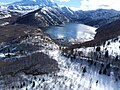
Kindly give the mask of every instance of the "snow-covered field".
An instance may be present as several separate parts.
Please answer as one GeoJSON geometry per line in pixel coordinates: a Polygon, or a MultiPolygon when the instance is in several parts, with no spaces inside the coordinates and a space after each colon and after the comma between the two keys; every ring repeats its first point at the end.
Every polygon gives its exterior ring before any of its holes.
{"type": "MultiPolygon", "coordinates": [[[[102,67],[101,63],[91,62],[94,64],[90,64],[85,58],[82,59],[78,56],[75,57],[77,58],[73,58],[64,56],[58,45],[57,45],[53,42],[46,36],[41,36],[41,33],[34,33],[34,35],[20,42],[20,44],[30,44],[34,45],[43,46],[43,49],[38,50],[31,53],[40,52],[42,52],[48,55],[50,56],[48,57],[55,59],[58,63],[60,70],[61,71],[56,72],[56,73],[33,76],[34,75],[25,75],[24,73],[18,74],[14,77],[8,76],[5,77],[12,80],[14,80],[7,85],[6,85],[4,80],[0,81],[0,90],[1,90],[4,88],[6,90],[120,90],[120,81],[113,71],[111,69],[110,74],[110,75],[99,74],[101,68],[101,66],[103,71],[104,69],[104,67],[102,67]]],[[[104,47],[105,49],[107,46],[107,49],[112,51],[112,48],[115,54],[112,55],[120,54],[118,47],[120,38],[118,36],[118,40],[113,40],[114,42],[111,40],[107,41],[104,47]],[[108,44],[109,41],[112,43],[108,44]],[[116,47],[113,47],[114,46],[116,47]]],[[[77,50],[81,50],[85,53],[86,53],[90,50],[91,50],[95,49],[92,47],[90,48],[83,49],[79,49],[77,50]]],[[[0,54],[1,57],[5,55],[1,54],[0,54]]],[[[20,54],[18,57],[22,57],[20,54]]],[[[102,45],[101,48],[103,47],[102,45]]],[[[29,52],[28,54],[30,54],[29,52]]],[[[1,76],[0,78],[2,78],[1,76]]]]}
{"type": "MultiPolygon", "coordinates": [[[[56,73],[56,76],[53,76],[47,86],[47,89],[48,90],[50,90],[50,88],[53,90],[114,90],[118,89],[119,90],[120,88],[120,82],[115,81],[115,79],[114,74],[112,77],[112,73],[110,77],[108,76],[103,75],[99,75],[98,70],[99,72],[100,67],[99,63],[97,68],[93,66],[90,67],[87,62],[87,61],[82,60],[79,58],[71,60],[70,58],[66,58],[66,57],[60,55],[60,51],[56,50],[54,51],[49,51],[49,52],[52,56],[54,58],[58,61],[60,70],[60,72],[56,73]],[[84,73],[83,69],[86,68],[86,72],[84,73]]],[[[43,87],[46,87],[46,86],[43,85],[43,87]]]]}
{"type": "MultiPolygon", "coordinates": [[[[88,63],[88,61],[84,59],[80,59],[79,57],[76,57],[76,59],[66,58],[68,57],[63,56],[60,49],[59,50],[59,46],[51,42],[46,43],[42,38],[38,35],[38,36],[33,37],[23,41],[21,42],[24,43],[35,44],[37,41],[39,46],[40,45],[44,46],[44,49],[37,51],[38,52],[42,52],[48,55],[49,55],[50,58],[54,58],[58,63],[59,65],[60,71],[56,73],[45,75],[37,75],[39,76],[27,75],[21,74],[19,75],[22,81],[20,82],[19,78],[16,82],[11,83],[9,87],[5,86],[6,90],[120,90],[120,80],[117,80],[115,76],[114,77],[114,72],[111,71],[110,74],[110,76],[99,74],[99,71],[101,67],[101,65],[100,63],[92,64],[92,65],[88,63]],[[42,40],[45,42],[41,43],[43,41],[42,40]]],[[[117,45],[117,42],[116,43],[117,45]]],[[[4,85],[3,86],[4,88],[4,85]]],[[[2,89],[2,86],[1,87],[2,89]]]]}
{"type": "Polygon", "coordinates": [[[78,51],[82,51],[85,56],[90,56],[88,55],[92,52],[95,52],[97,47],[100,47],[101,52],[100,50],[101,55],[102,54],[106,54],[105,53],[107,50],[109,54],[109,56],[114,57],[118,56],[120,60],[120,36],[116,37],[118,38],[114,38],[107,41],[101,45],[100,46],[90,47],[85,48],[75,49],[78,51]]]}

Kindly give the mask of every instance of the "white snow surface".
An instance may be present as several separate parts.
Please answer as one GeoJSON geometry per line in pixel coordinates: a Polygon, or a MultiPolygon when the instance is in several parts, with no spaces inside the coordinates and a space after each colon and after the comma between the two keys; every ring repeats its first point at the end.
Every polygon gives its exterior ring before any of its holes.
{"type": "MultiPolygon", "coordinates": [[[[105,51],[108,50],[110,56],[116,57],[118,55],[120,59],[120,36],[117,37],[117,40],[115,40],[116,38],[111,39],[105,42],[105,45],[102,45],[100,46],[102,52],[105,52],[105,51]],[[108,44],[108,43],[110,43],[108,44]],[[105,50],[105,49],[107,49],[105,50]],[[115,41],[114,40],[115,40],[115,41]]],[[[88,55],[90,52],[95,52],[96,50],[95,49],[99,46],[95,46],[96,47],[80,48],[80,49],[77,49],[78,51],[83,51],[84,55],[88,56],[88,55]]]]}
{"type": "Polygon", "coordinates": [[[0,25],[0,26],[4,26],[9,24],[9,22],[5,22],[0,25]]]}
{"type": "MultiPolygon", "coordinates": [[[[68,58],[64,56],[61,53],[61,49],[60,51],[59,46],[54,43],[49,42],[45,43],[46,42],[44,41],[48,39],[41,39],[42,38],[38,35],[34,37],[32,37],[30,38],[21,42],[22,43],[28,43],[34,45],[34,43],[39,42],[41,42],[37,45],[43,46],[45,48],[36,52],[42,52],[48,55],[50,56],[48,57],[55,59],[58,63],[58,65],[60,69],[61,70],[57,72],[52,74],[42,75],[33,76],[31,75],[27,75],[21,74],[21,77],[24,78],[25,82],[25,86],[22,87],[18,89],[19,88],[14,88],[14,90],[120,90],[120,80],[116,81],[116,77],[115,77],[113,72],[110,72],[110,76],[105,75],[101,75],[98,73],[100,69],[101,65],[100,67],[99,63],[97,67],[93,66],[89,66],[87,60],[83,59],[81,59],[78,57],[75,59],[68,58]],[[86,66],[86,73],[83,73],[83,70],[86,66]],[[44,43],[41,43],[42,41],[44,43]]],[[[14,84],[21,85],[18,79],[18,82],[12,83],[10,84],[14,84]]],[[[116,40],[116,47],[117,45],[118,44],[116,40]]],[[[8,90],[8,87],[6,87],[6,90],[8,90]]],[[[13,90],[12,88],[10,89],[9,87],[9,90],[13,90]]],[[[90,48],[87,50],[91,49],[92,51],[92,48],[90,48]]],[[[1,56],[3,56],[2,53],[1,56]]],[[[5,82],[3,81],[2,81],[0,82],[5,82]]]]}
{"type": "Polygon", "coordinates": [[[0,19],[8,18],[12,16],[7,12],[0,12],[0,19]]]}
{"type": "MultiPolygon", "coordinates": [[[[38,52],[42,52],[48,55],[52,58],[56,60],[58,63],[60,70],[61,71],[52,74],[44,75],[33,76],[31,75],[23,75],[22,77],[27,80],[32,81],[32,83],[27,83],[26,86],[22,87],[20,90],[54,90],[120,90],[120,81],[115,81],[115,77],[113,72],[112,71],[110,76],[104,75],[99,75],[98,70],[99,72],[100,66],[97,66],[97,68],[93,66],[89,66],[86,60],[82,60],[78,57],[75,59],[73,59],[67,58],[61,55],[61,50],[59,50],[59,46],[55,44],[51,44],[50,41],[45,47],[44,43],[43,46],[46,48],[38,52]],[[83,68],[86,67],[87,72],[85,73],[83,73],[83,68]],[[33,86],[33,81],[34,83],[34,88],[33,86]],[[52,50],[49,49],[52,48],[52,50]],[[36,79],[33,78],[36,77],[36,79]],[[99,81],[98,82],[98,83],[95,82],[99,81]]],[[[31,41],[26,43],[31,43],[31,44],[35,42],[39,42],[40,37],[39,36],[35,36],[33,39],[32,37],[31,41]]],[[[25,41],[24,41],[25,43],[27,42],[25,41]]],[[[41,45],[40,43],[39,45],[41,45]]]]}

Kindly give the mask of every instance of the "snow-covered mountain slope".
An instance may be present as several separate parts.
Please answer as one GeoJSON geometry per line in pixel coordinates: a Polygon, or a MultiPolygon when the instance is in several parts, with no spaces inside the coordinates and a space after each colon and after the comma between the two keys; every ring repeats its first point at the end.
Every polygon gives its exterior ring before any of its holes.
{"type": "Polygon", "coordinates": [[[0,11],[8,10],[6,9],[8,8],[4,5],[7,5],[7,3],[0,2],[0,11]]]}
{"type": "Polygon", "coordinates": [[[116,57],[117,55],[119,60],[120,58],[120,36],[117,37],[112,39],[111,39],[107,41],[102,45],[104,46],[101,46],[101,49],[105,49],[109,51],[109,55],[116,57]]]}
{"type": "MultiPolygon", "coordinates": [[[[120,75],[120,71],[118,70],[120,70],[119,65],[120,67],[120,36],[119,36],[115,38],[113,38],[108,40],[102,44],[98,46],[91,47],[81,48],[75,49],[75,51],[80,52],[81,52],[81,56],[84,57],[89,58],[87,59],[91,59],[97,62],[106,64],[106,67],[104,68],[109,69],[107,68],[112,67],[113,69],[114,74],[116,74],[116,77],[120,75]],[[116,66],[116,70],[115,68],[116,66]]],[[[103,71],[102,70],[98,72],[100,73],[98,74],[102,74],[102,71],[104,75],[105,74],[107,74],[103,71]]],[[[108,70],[107,72],[109,72],[108,70]]]]}
{"type": "Polygon", "coordinates": [[[8,12],[0,11],[0,26],[4,26],[9,24],[9,21],[5,20],[11,18],[13,16],[8,12]]]}
{"type": "MultiPolygon", "coordinates": [[[[60,46],[56,45],[48,36],[44,35],[44,33],[40,33],[43,31],[37,30],[39,31],[35,30],[37,31],[31,34],[32,36],[29,36],[23,40],[19,42],[17,42],[17,41],[3,48],[2,52],[4,52],[9,49],[11,49],[14,54],[16,54],[16,58],[17,57],[21,58],[27,55],[34,55],[33,53],[39,52],[40,54],[41,52],[43,53],[51,58],[53,58],[58,64],[58,66],[60,70],[57,72],[39,75],[26,74],[22,73],[26,71],[36,73],[40,68],[40,71],[42,67],[37,65],[33,65],[33,67],[29,69],[26,65],[27,68],[17,66],[13,63],[14,68],[11,67],[13,66],[9,67],[12,68],[12,73],[11,70],[7,71],[8,69],[7,67],[5,72],[9,73],[9,75],[1,76],[0,79],[0,89],[2,90],[6,89],[4,90],[119,90],[120,88],[120,80],[119,73],[120,69],[115,67],[116,68],[111,68],[111,66],[101,63],[97,61],[93,61],[89,59],[80,58],[80,56],[79,55],[75,55],[77,56],[73,58],[73,55],[70,56],[66,54],[63,54],[61,48],[60,50],[60,46]],[[15,73],[14,77],[10,75],[15,72],[13,72],[13,69],[16,67],[21,69],[19,71],[15,73]],[[33,47],[31,51],[31,46],[37,46],[38,48],[39,49],[35,49],[33,47]],[[28,48],[28,47],[30,47],[30,51],[28,48]],[[27,49],[26,47],[24,46],[27,46],[27,49]],[[105,68],[108,67],[107,69],[105,68]],[[24,51],[23,49],[24,47],[24,51]]],[[[35,59],[29,60],[34,61],[37,57],[37,59],[41,58],[36,56],[35,59]]],[[[49,66],[46,66],[42,65],[47,68],[48,68],[52,65],[49,66]]],[[[28,63],[29,66],[32,63],[28,63]]],[[[30,33],[31,32],[27,33],[25,34],[30,34],[30,33]]],[[[24,67],[25,65],[23,61],[24,67]]],[[[31,28],[27,29],[30,30],[30,29],[31,28]]],[[[84,54],[86,52],[85,50],[84,54]]],[[[20,62],[19,60],[20,64],[22,61],[20,62]]],[[[18,66],[19,63],[17,63],[18,66]]],[[[18,61],[17,59],[16,62],[18,61]]]]}
{"type": "Polygon", "coordinates": [[[15,23],[24,24],[36,26],[43,27],[51,26],[52,25],[57,25],[65,23],[63,22],[67,22],[70,20],[68,18],[64,16],[64,15],[58,8],[48,7],[45,7],[41,8],[35,11],[29,13],[25,15],[23,15],[23,16],[18,18],[15,23]]]}
{"type": "Polygon", "coordinates": [[[78,11],[79,14],[82,15],[84,15],[81,17],[82,19],[83,17],[84,16],[85,17],[90,17],[91,19],[95,19],[95,20],[104,18],[108,18],[112,16],[116,16],[119,12],[120,14],[120,12],[112,9],[111,10],[103,9],[99,9],[97,10],[83,11],[78,11]]]}
{"type": "Polygon", "coordinates": [[[69,18],[70,21],[84,23],[84,24],[96,27],[100,27],[112,22],[117,20],[120,19],[120,11],[113,10],[111,9],[112,10],[102,9],[95,10],[85,11],[81,11],[83,10],[78,11],[74,11],[72,10],[68,7],[61,7],[61,9],[60,9],[64,14],[67,18],[69,18]]]}
{"type": "Polygon", "coordinates": [[[17,12],[12,12],[8,11],[10,12],[6,11],[0,11],[0,26],[4,26],[10,24],[11,24],[16,21],[16,20],[19,16],[24,15],[20,12],[21,13],[17,12]]]}
{"type": "Polygon", "coordinates": [[[0,5],[5,5],[9,3],[6,3],[0,2],[0,5]]]}
{"type": "Polygon", "coordinates": [[[100,27],[104,25],[114,21],[118,19],[119,19],[117,15],[119,15],[120,13],[119,11],[114,10],[110,9],[112,10],[102,9],[98,9],[98,10],[84,11],[76,11],[76,15],[79,16],[77,18],[79,22],[87,24],[93,26],[100,27]]]}
{"type": "Polygon", "coordinates": [[[64,16],[68,18],[71,21],[83,23],[91,26],[100,27],[107,24],[117,20],[120,19],[120,12],[115,10],[100,9],[96,10],[86,11],[79,10],[81,11],[72,11],[70,8],[66,7],[62,7],[60,8],[57,4],[50,0],[21,0],[23,1],[19,1],[11,4],[3,5],[0,6],[0,10],[4,11],[17,12],[24,14],[25,14],[32,11],[36,10],[42,7],[54,7],[55,9],[55,6],[60,13],[62,12],[64,16]]]}
{"type": "Polygon", "coordinates": [[[34,5],[43,6],[57,6],[57,4],[50,0],[24,0],[17,2],[13,3],[13,4],[23,6],[36,6],[34,5]]]}
{"type": "Polygon", "coordinates": [[[67,18],[69,18],[70,21],[72,21],[76,20],[77,16],[75,12],[75,11],[72,10],[68,7],[61,7],[61,10],[67,18]]]}
{"type": "Polygon", "coordinates": [[[6,18],[11,17],[10,13],[6,12],[0,11],[0,19],[2,19],[6,18]]]}
{"type": "MultiPolygon", "coordinates": [[[[101,55],[105,55],[105,53],[108,49],[109,56],[114,57],[114,60],[117,55],[119,60],[120,58],[120,36],[118,36],[118,37],[110,39],[101,44],[102,45],[92,47],[82,48],[78,49],[81,51],[85,53],[83,54],[87,57],[88,56],[90,56],[90,52],[92,54],[91,52],[96,52],[96,48],[99,47],[100,47],[101,55]],[[85,51],[86,52],[84,52],[84,51],[85,51]]],[[[92,56],[92,55],[91,54],[91,56],[92,56]]]]}
{"type": "Polygon", "coordinates": [[[0,9],[3,10],[16,11],[30,11],[33,10],[31,11],[35,10],[39,9],[39,8],[47,6],[52,7],[58,7],[58,5],[52,1],[50,0],[24,0],[16,2],[9,4],[5,5],[1,5],[0,9]]]}

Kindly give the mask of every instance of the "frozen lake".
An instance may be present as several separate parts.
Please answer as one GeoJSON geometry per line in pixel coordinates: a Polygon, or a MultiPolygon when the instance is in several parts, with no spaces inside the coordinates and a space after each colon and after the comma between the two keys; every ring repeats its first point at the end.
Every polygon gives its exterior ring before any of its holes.
{"type": "Polygon", "coordinates": [[[94,38],[96,28],[81,24],[73,23],[67,23],[61,26],[53,26],[49,28],[48,28],[44,31],[52,37],[52,38],[57,39],[78,39],[82,41],[86,41],[90,40],[94,38]]]}

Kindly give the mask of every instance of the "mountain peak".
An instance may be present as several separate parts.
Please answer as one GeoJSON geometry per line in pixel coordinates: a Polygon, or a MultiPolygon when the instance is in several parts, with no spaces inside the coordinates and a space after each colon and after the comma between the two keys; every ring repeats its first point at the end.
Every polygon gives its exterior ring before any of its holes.
{"type": "Polygon", "coordinates": [[[39,2],[44,1],[47,2],[45,1],[50,2],[54,2],[50,0],[21,0],[24,1],[30,1],[39,2]]]}
{"type": "Polygon", "coordinates": [[[23,0],[9,4],[6,5],[1,8],[0,6],[1,10],[2,8],[6,8],[4,9],[6,10],[15,11],[13,10],[18,11],[28,11],[28,12],[32,10],[32,11],[35,10],[36,10],[42,7],[58,7],[58,5],[54,2],[52,1],[54,0],[23,0]]]}
{"type": "Polygon", "coordinates": [[[57,6],[57,4],[50,0],[24,0],[17,2],[16,2],[12,4],[23,6],[36,6],[34,5],[43,6],[51,6],[49,7],[53,6],[57,6]]]}

